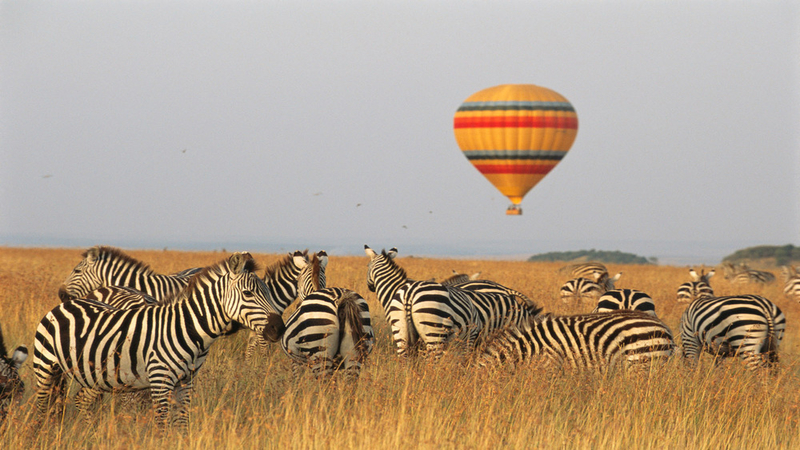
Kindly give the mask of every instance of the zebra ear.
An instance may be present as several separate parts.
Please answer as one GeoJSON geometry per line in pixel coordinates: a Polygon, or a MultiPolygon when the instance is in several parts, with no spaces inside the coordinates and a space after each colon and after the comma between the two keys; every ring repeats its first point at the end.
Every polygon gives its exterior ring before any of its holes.
{"type": "Polygon", "coordinates": [[[98,246],[97,246],[90,248],[86,253],[86,258],[88,262],[92,262],[96,261],[99,257],[100,250],[98,246]]]}
{"type": "Polygon", "coordinates": [[[308,264],[308,262],[307,253],[306,253],[299,251],[295,251],[293,255],[293,262],[295,266],[301,268],[305,268],[308,264]]]}
{"type": "Polygon", "coordinates": [[[16,348],[12,356],[12,361],[17,369],[18,369],[27,358],[28,356],[28,350],[26,346],[22,345],[16,348]]]}
{"type": "Polygon", "coordinates": [[[376,252],[369,247],[365,244],[364,248],[365,250],[366,255],[371,258],[371,259],[376,257],[377,256],[376,252]]]}
{"type": "Polygon", "coordinates": [[[327,251],[322,250],[317,253],[317,256],[319,260],[319,264],[320,268],[324,269],[327,265],[328,263],[328,256],[326,252],[327,251]]]}
{"type": "Polygon", "coordinates": [[[392,247],[387,253],[387,255],[390,259],[394,259],[397,256],[398,250],[396,247],[392,247]]]}
{"type": "Polygon", "coordinates": [[[689,273],[693,281],[698,281],[700,277],[697,273],[693,268],[690,268],[689,273]]]}
{"type": "Polygon", "coordinates": [[[705,275],[706,280],[707,280],[713,276],[714,276],[716,270],[712,269],[705,275]]]}
{"type": "Polygon", "coordinates": [[[249,261],[247,256],[237,252],[232,254],[229,259],[229,265],[231,272],[239,274],[245,272],[248,261],[249,261]]]}

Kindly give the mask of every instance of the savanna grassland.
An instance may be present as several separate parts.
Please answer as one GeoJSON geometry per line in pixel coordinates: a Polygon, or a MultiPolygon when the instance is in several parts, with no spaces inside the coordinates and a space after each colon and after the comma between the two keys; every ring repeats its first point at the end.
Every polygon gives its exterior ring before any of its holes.
{"type": "MultiPolygon", "coordinates": [[[[375,295],[366,289],[367,257],[330,256],[327,285],[349,288],[361,293],[369,302],[377,338],[376,347],[356,384],[335,376],[333,381],[317,381],[309,377],[292,380],[289,360],[276,344],[250,362],[243,361],[248,332],[217,340],[197,378],[188,435],[156,431],[153,413],[146,407],[122,403],[116,396],[106,395],[91,426],[84,423],[68,401],[62,419],[45,421],[41,427],[32,428],[32,400],[35,384],[32,368],[33,338],[38,321],[59,302],[56,289],[81,258],[82,249],[38,249],[0,248],[0,322],[8,349],[26,343],[32,354],[19,372],[27,386],[20,406],[12,411],[0,431],[0,448],[338,448],[776,448],[800,448],[800,305],[784,299],[780,282],[766,287],[735,290],[720,274],[710,280],[717,295],[756,292],[776,302],[787,316],[787,333],[780,348],[781,366],[775,375],[746,372],[736,361],[715,367],[707,354],[696,371],[686,372],[678,356],[645,374],[552,372],[531,365],[516,370],[480,371],[470,366],[468,358],[454,349],[440,361],[402,360],[393,354],[388,328],[375,295]]],[[[558,297],[558,288],[566,279],[556,271],[563,264],[498,261],[474,261],[403,257],[402,251],[397,261],[414,279],[445,278],[454,269],[464,273],[482,272],[481,276],[518,289],[543,306],[546,312],[565,314],[591,311],[593,305],[564,305],[558,297]]],[[[687,267],[609,265],[611,273],[624,272],[616,287],[642,289],[654,298],[657,312],[677,337],[679,318],[685,306],[675,303],[677,285],[689,280],[687,267]]],[[[126,252],[164,274],[218,262],[229,254],[215,252],[135,251],[126,252]]],[[[278,260],[282,255],[253,254],[264,267],[278,260]]]]}

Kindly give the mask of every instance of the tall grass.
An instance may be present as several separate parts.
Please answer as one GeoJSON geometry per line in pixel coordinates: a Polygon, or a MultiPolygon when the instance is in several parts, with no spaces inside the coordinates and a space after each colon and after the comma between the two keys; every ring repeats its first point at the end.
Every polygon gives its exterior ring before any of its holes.
{"type": "MultiPolygon", "coordinates": [[[[290,363],[277,346],[245,364],[246,332],[218,340],[197,378],[189,433],[185,437],[172,431],[158,433],[148,405],[124,404],[113,395],[106,395],[91,425],[85,425],[69,402],[60,421],[53,418],[34,430],[32,400],[35,383],[29,359],[20,371],[27,386],[22,405],[11,413],[0,432],[0,448],[123,448],[168,446],[172,448],[485,448],[578,447],[607,448],[797,448],[800,444],[800,404],[797,321],[799,306],[783,298],[780,285],[748,288],[777,302],[788,317],[787,335],[781,347],[781,368],[775,376],[746,372],[736,360],[716,365],[706,355],[697,370],[686,372],[677,357],[645,374],[612,370],[607,373],[553,372],[532,365],[512,370],[475,370],[457,349],[436,362],[400,359],[393,354],[388,329],[374,294],[365,288],[367,258],[330,256],[327,284],[356,290],[369,301],[378,342],[358,381],[350,384],[341,376],[328,381],[291,377],[290,363]]],[[[0,319],[8,348],[25,342],[32,351],[34,330],[41,317],[58,303],[57,287],[80,259],[81,250],[0,248],[0,319]]],[[[481,271],[483,276],[519,289],[544,306],[545,310],[560,313],[588,312],[594,305],[564,305],[556,293],[564,279],[555,273],[560,264],[403,258],[398,260],[413,279],[444,278],[454,269],[466,273],[481,271]]],[[[644,290],[653,297],[659,315],[677,335],[677,325],[684,306],[674,303],[677,286],[688,279],[687,268],[616,266],[609,269],[625,272],[618,286],[644,290]]],[[[131,255],[151,264],[155,270],[165,273],[214,263],[227,256],[219,252],[129,251],[131,255]]],[[[718,295],[737,293],[721,276],[710,281],[718,295]]],[[[278,260],[282,255],[253,255],[266,266],[278,260]]]]}

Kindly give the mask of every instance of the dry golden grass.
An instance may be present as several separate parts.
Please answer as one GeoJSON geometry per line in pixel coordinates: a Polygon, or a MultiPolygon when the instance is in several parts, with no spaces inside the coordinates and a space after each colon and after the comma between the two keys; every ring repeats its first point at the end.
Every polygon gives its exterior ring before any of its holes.
{"type": "MultiPolygon", "coordinates": [[[[21,407],[11,413],[0,433],[0,448],[149,448],[166,445],[177,448],[485,448],[489,447],[532,448],[798,448],[800,444],[799,336],[797,320],[800,306],[783,298],[779,284],[753,290],[778,303],[788,317],[787,335],[781,346],[781,369],[775,377],[747,373],[736,362],[714,367],[706,356],[697,371],[685,373],[678,357],[648,375],[620,373],[549,373],[535,367],[489,373],[473,371],[456,351],[437,362],[400,360],[394,354],[380,306],[365,285],[367,258],[330,256],[327,283],[359,291],[370,304],[378,341],[359,382],[349,385],[337,376],[332,383],[308,379],[292,380],[289,361],[276,346],[247,365],[243,360],[247,332],[218,340],[197,378],[189,435],[156,432],[152,411],[120,406],[112,396],[106,396],[93,426],[85,426],[69,403],[62,421],[48,421],[39,429],[30,428],[34,382],[30,358],[20,371],[27,386],[21,407]]],[[[56,294],[59,285],[78,261],[83,250],[0,248],[0,318],[8,348],[24,343],[32,350],[36,324],[58,301],[56,294]]],[[[564,305],[558,297],[558,289],[565,280],[555,272],[562,264],[399,258],[399,262],[414,279],[445,278],[454,269],[466,273],[482,272],[482,276],[519,289],[541,304],[546,311],[560,313],[588,312],[594,305],[564,305]]],[[[642,289],[653,297],[659,315],[675,333],[684,306],[674,302],[676,287],[688,279],[687,268],[612,266],[608,269],[625,273],[617,287],[642,289]]],[[[163,273],[215,263],[227,255],[210,252],[127,251],[163,273]]],[[[718,296],[736,293],[722,276],[710,280],[718,296]]],[[[253,255],[265,266],[279,259],[282,255],[253,255]]]]}

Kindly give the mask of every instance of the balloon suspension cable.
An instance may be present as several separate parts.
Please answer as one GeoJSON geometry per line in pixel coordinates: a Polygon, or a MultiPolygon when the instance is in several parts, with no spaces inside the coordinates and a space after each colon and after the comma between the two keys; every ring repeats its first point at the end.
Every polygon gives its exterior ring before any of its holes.
{"type": "Polygon", "coordinates": [[[519,205],[512,204],[507,208],[506,213],[508,215],[522,215],[522,209],[519,205]]]}

